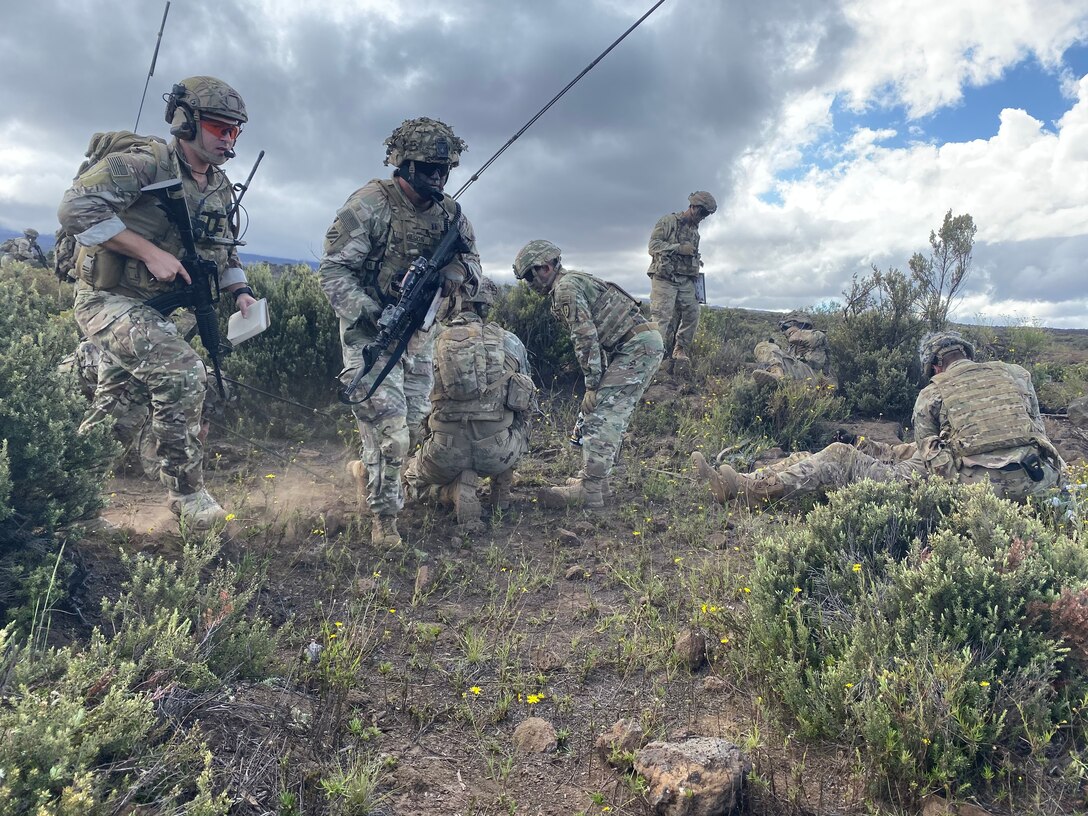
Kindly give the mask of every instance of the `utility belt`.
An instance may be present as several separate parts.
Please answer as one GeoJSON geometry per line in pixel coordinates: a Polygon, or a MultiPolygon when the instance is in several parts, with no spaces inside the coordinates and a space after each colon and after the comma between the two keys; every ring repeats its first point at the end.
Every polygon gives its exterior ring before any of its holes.
{"type": "Polygon", "coordinates": [[[491,437],[506,430],[513,424],[514,416],[512,411],[505,411],[502,419],[473,419],[469,417],[464,417],[459,420],[444,420],[432,413],[427,424],[432,431],[458,436],[464,436],[472,438],[477,441],[491,437]],[[473,430],[474,434],[468,434],[467,431],[470,426],[473,430]]]}
{"type": "Polygon", "coordinates": [[[625,333],[618,341],[615,346],[617,350],[629,341],[638,335],[644,333],[651,331],[656,331],[658,327],[657,323],[650,321],[634,327],[625,333]]]}

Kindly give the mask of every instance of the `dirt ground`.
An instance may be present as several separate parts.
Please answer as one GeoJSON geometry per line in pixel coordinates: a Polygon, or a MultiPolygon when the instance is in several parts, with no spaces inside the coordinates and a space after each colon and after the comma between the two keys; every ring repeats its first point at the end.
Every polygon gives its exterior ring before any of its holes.
{"type": "MultiPolygon", "coordinates": [[[[612,500],[604,511],[547,511],[536,502],[536,489],[576,472],[578,453],[565,442],[570,417],[560,412],[544,420],[515,482],[513,509],[492,514],[483,533],[460,535],[448,511],[425,504],[409,505],[399,521],[406,547],[388,554],[370,546],[369,523],[344,468],[350,452],[334,443],[280,448],[287,461],[213,437],[209,444],[209,488],[234,516],[226,526],[222,559],[265,574],[256,608],[279,628],[283,673],[258,683],[237,683],[192,703],[188,720],[200,723],[230,784],[237,814],[283,814],[284,793],[293,794],[297,814],[331,812],[318,781],[363,753],[379,764],[384,801],[374,813],[455,815],[515,813],[542,816],[649,813],[633,780],[608,767],[593,748],[598,735],[622,717],[637,719],[654,737],[719,736],[750,750],[765,785],[752,790],[748,813],[863,813],[865,796],[852,772],[854,757],[834,750],[800,752],[762,706],[761,691],[736,674],[729,627],[759,535],[783,521],[774,515],[716,506],[691,476],[686,451],[672,439],[638,438],[628,441],[625,472],[611,480],[612,500]],[[340,621],[362,647],[354,688],[332,692],[307,673],[306,649],[340,621]],[[513,728],[529,716],[543,717],[558,730],[559,750],[546,754],[519,754],[512,743],[513,728]],[[673,641],[698,618],[709,642],[706,662],[692,672],[673,656],[673,641]],[[708,604],[726,613],[701,620],[698,611],[708,604]]],[[[98,599],[114,592],[120,575],[117,548],[175,556],[182,542],[159,485],[131,473],[111,481],[106,519],[121,528],[121,534],[97,536],[81,543],[82,581],[72,601],[91,624],[98,599]]],[[[1050,419],[1047,429],[1071,461],[1086,457],[1088,435],[1050,419]]],[[[897,442],[897,423],[865,421],[842,425],[878,441],[897,442]]],[[[646,397],[679,407],[684,385],[666,380],[646,397]]]]}

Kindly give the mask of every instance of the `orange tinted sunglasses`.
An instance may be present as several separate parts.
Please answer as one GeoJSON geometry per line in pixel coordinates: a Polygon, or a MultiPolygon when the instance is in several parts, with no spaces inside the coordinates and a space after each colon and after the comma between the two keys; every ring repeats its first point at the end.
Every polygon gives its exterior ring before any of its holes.
{"type": "Polygon", "coordinates": [[[201,127],[210,134],[220,139],[228,140],[236,140],[240,134],[242,129],[241,125],[211,119],[201,118],[201,127]]]}

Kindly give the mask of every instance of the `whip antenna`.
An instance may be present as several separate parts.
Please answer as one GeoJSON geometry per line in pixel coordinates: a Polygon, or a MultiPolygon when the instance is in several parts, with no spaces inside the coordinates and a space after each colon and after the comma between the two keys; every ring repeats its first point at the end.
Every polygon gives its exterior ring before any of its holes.
{"type": "Polygon", "coordinates": [[[143,91],[136,121],[132,132],[138,132],[138,127],[146,95],[150,80],[154,73],[160,46],[170,6],[170,0],[167,0],[164,11],[160,27],[158,31],[157,39],[151,63],[143,91]]]}
{"type": "Polygon", "coordinates": [[[654,5],[588,65],[522,127],[492,156],[468,180],[452,197],[456,199],[487,170],[490,165],[495,161],[526,131],[564,95],[621,42],[666,1],[659,0],[654,5]]]}

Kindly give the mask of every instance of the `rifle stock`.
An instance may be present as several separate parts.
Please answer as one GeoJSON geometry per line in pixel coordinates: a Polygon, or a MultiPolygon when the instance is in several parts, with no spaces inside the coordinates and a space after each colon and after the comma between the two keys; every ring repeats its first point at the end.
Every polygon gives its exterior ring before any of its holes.
{"type": "Polygon", "coordinates": [[[451,261],[460,248],[461,241],[460,228],[461,210],[458,204],[454,216],[449,222],[443,235],[430,259],[419,257],[409,267],[399,285],[401,293],[397,303],[387,305],[377,323],[379,330],[378,336],[363,348],[363,364],[350,383],[339,390],[339,399],[346,404],[357,404],[369,399],[402,356],[412,336],[424,323],[440,294],[441,285],[440,270],[451,261]],[[386,364],[361,400],[351,399],[362,380],[374,367],[379,359],[392,345],[393,351],[388,356],[386,364]]]}
{"type": "Polygon", "coordinates": [[[212,364],[219,393],[225,398],[225,394],[219,359],[220,335],[215,305],[219,298],[218,266],[214,261],[201,258],[196,247],[191,218],[182,190],[183,184],[176,178],[143,187],[142,192],[154,195],[170,221],[179,231],[184,251],[181,261],[192,282],[150,299],[145,304],[167,316],[180,307],[194,311],[199,335],[212,364]]]}

